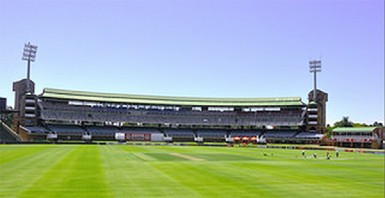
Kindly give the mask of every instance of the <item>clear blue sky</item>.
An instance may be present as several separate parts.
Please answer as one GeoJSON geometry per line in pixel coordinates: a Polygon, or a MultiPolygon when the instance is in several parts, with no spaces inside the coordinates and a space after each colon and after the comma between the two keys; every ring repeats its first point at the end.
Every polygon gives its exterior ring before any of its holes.
{"type": "Polygon", "coordinates": [[[35,81],[37,93],[41,93],[44,87],[103,92],[160,95],[210,97],[280,97],[299,96],[306,102],[308,93],[313,87],[311,74],[308,68],[308,60],[321,59],[324,67],[318,77],[318,87],[329,94],[329,101],[327,105],[327,122],[331,124],[348,115],[352,121],[371,124],[375,121],[384,121],[384,1],[378,0],[302,1],[288,0],[274,1],[262,0],[234,1],[216,0],[174,1],[168,0],[146,1],[102,0],[97,1],[85,0],[78,1],[72,0],[59,1],[39,0],[0,0],[0,97],[8,97],[8,105],[13,106],[12,82],[26,77],[26,63],[21,60],[22,51],[24,43],[30,42],[39,46],[36,61],[32,65],[31,78],[35,81]]]}

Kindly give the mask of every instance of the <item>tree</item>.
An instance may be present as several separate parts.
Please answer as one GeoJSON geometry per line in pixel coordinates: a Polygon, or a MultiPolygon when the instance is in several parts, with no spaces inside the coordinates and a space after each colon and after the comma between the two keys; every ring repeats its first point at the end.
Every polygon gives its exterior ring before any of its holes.
{"type": "Polygon", "coordinates": [[[368,127],[368,125],[364,123],[353,123],[353,127],[368,127]]]}
{"type": "Polygon", "coordinates": [[[331,134],[334,128],[337,128],[333,126],[330,126],[330,124],[327,124],[326,129],[326,136],[330,138],[331,136],[331,134]]]}
{"type": "Polygon", "coordinates": [[[349,118],[347,115],[346,117],[344,116],[341,121],[336,122],[334,123],[334,127],[353,127],[353,122],[349,120],[349,118]]]}
{"type": "Polygon", "coordinates": [[[372,125],[372,126],[376,126],[383,127],[383,123],[375,121],[372,125]]]}

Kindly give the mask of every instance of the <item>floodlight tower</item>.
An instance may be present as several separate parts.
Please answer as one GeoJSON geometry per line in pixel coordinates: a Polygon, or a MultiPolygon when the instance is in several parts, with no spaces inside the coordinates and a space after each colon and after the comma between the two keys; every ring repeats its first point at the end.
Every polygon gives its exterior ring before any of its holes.
{"type": "Polygon", "coordinates": [[[30,81],[30,62],[34,62],[36,57],[37,47],[36,45],[33,45],[28,42],[28,43],[25,44],[23,53],[22,60],[27,61],[28,65],[27,72],[27,83],[26,92],[29,93],[31,92],[30,81]]]}
{"type": "Polygon", "coordinates": [[[311,73],[314,73],[314,84],[313,97],[313,101],[316,102],[316,97],[317,81],[316,83],[317,77],[316,79],[317,75],[317,72],[321,72],[321,61],[319,60],[312,60],[314,61],[309,61],[309,68],[311,73]]]}

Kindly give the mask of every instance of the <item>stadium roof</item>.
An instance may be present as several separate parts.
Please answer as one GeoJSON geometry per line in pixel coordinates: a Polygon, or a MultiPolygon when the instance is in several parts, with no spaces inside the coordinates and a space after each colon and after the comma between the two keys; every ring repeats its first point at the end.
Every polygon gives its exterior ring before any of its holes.
{"type": "Polygon", "coordinates": [[[354,132],[352,133],[357,132],[372,132],[377,128],[379,127],[340,127],[338,128],[333,129],[333,132],[354,132]]]}
{"type": "Polygon", "coordinates": [[[259,107],[268,107],[291,106],[302,106],[306,105],[302,102],[300,97],[290,97],[268,98],[210,98],[188,97],[155,96],[145,95],[122,94],[89,92],[58,89],[45,88],[41,96],[45,98],[49,98],[71,100],[89,101],[98,102],[123,103],[132,104],[144,104],[165,105],[188,106],[208,106],[229,107],[236,106],[259,107]]]}

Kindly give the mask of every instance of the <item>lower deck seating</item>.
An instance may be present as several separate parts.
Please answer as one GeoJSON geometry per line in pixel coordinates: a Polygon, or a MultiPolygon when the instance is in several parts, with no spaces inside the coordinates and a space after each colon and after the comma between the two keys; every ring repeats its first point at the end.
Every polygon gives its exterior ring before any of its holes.
{"type": "Polygon", "coordinates": [[[48,128],[53,132],[59,135],[81,135],[85,133],[86,131],[79,126],[73,125],[50,125],[46,128],[48,128]]]}
{"type": "Polygon", "coordinates": [[[199,129],[189,128],[166,128],[144,127],[134,127],[100,126],[88,125],[84,126],[76,125],[70,125],[48,124],[50,125],[43,126],[25,127],[30,134],[38,136],[45,137],[44,135],[51,133],[57,134],[59,138],[66,139],[81,139],[83,134],[92,135],[92,139],[99,140],[115,140],[115,134],[118,133],[147,134],[159,134],[165,137],[172,137],[174,141],[194,141],[195,138],[203,138],[204,141],[212,141],[216,142],[223,141],[227,138],[236,137],[254,137],[265,138],[274,142],[282,142],[281,140],[287,141],[296,140],[322,140],[322,134],[319,134],[307,132],[301,132],[294,130],[270,130],[264,131],[256,129],[209,129],[197,128],[199,129]]]}
{"type": "Polygon", "coordinates": [[[109,136],[113,135],[117,132],[119,132],[118,128],[111,126],[87,126],[86,129],[91,135],[96,136],[109,136]]]}
{"type": "Polygon", "coordinates": [[[260,136],[261,134],[261,132],[260,131],[252,130],[238,130],[234,131],[231,131],[230,135],[233,137],[240,136],[249,136],[247,137],[260,136]]]}
{"type": "Polygon", "coordinates": [[[50,132],[51,131],[47,129],[47,128],[39,126],[27,126],[29,127],[25,127],[29,133],[42,134],[46,134],[50,132]]]}
{"type": "Polygon", "coordinates": [[[195,134],[194,133],[192,130],[193,129],[163,129],[164,134],[166,134],[166,136],[177,137],[182,137],[193,138],[195,134]]]}
{"type": "Polygon", "coordinates": [[[268,131],[270,132],[265,132],[264,135],[266,138],[290,138],[294,137],[297,132],[298,131],[268,131]]]}
{"type": "Polygon", "coordinates": [[[323,135],[323,134],[314,133],[310,132],[302,132],[298,133],[295,137],[295,138],[302,139],[322,139],[323,135]]]}
{"type": "Polygon", "coordinates": [[[212,130],[199,130],[195,133],[199,136],[205,138],[223,138],[227,135],[227,131],[226,130],[214,129],[212,130]]]}
{"type": "Polygon", "coordinates": [[[123,127],[121,131],[121,132],[130,133],[149,133],[154,134],[154,133],[158,134],[162,132],[157,129],[158,128],[153,128],[143,127],[145,128],[137,127],[123,127]]]}

